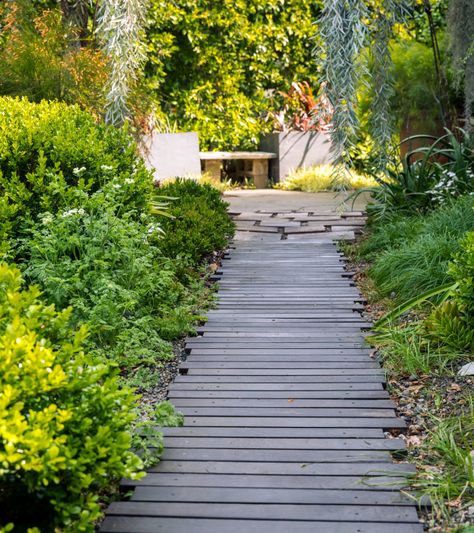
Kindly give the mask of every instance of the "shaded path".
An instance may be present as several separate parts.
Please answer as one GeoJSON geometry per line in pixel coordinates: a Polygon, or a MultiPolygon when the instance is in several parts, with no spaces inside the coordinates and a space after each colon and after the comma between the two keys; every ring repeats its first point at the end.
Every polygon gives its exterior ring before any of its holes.
{"type": "MultiPolygon", "coordinates": [[[[403,440],[385,437],[384,431],[404,427],[403,421],[395,416],[394,407],[383,386],[384,374],[364,344],[364,329],[369,327],[360,314],[361,302],[327,229],[294,240],[281,231],[261,232],[241,227],[235,245],[224,263],[220,284],[218,309],[209,312],[209,319],[197,338],[188,340],[189,356],[170,390],[169,398],[185,415],[185,427],[165,429],[166,447],[162,462],[141,481],[128,483],[135,488],[131,501],[111,504],[102,532],[156,533],[422,533],[413,501],[399,492],[404,482],[403,473],[411,471],[411,466],[393,463],[391,452],[404,449],[403,440]]],[[[287,212],[270,217],[291,218],[287,212]]],[[[245,223],[247,215],[236,218],[245,223]]]]}

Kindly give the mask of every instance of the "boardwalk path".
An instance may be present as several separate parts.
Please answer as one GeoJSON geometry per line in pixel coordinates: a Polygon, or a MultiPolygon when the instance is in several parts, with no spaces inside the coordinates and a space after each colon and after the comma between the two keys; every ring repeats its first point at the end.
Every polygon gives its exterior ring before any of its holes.
{"type": "MultiPolygon", "coordinates": [[[[286,234],[285,228],[308,227],[308,214],[284,215],[268,214],[252,215],[260,232],[245,213],[237,217],[241,231],[235,247],[224,262],[217,310],[212,311],[200,337],[188,340],[190,354],[170,390],[169,398],[186,416],[184,428],[166,429],[164,460],[137,484],[130,501],[111,504],[102,531],[106,533],[422,533],[413,501],[398,492],[410,467],[392,462],[391,452],[403,449],[403,440],[385,438],[384,430],[404,428],[383,385],[383,373],[364,345],[364,328],[370,327],[360,315],[360,298],[324,225],[314,220],[315,233],[297,232],[286,234]],[[292,223],[305,216],[306,225],[292,223]]],[[[345,221],[334,225],[350,232],[345,221]]]]}

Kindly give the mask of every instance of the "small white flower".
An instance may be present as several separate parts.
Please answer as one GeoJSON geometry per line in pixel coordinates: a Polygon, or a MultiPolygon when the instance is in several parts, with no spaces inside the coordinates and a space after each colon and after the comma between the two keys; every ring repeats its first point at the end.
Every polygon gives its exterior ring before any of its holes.
{"type": "Polygon", "coordinates": [[[101,165],[101,170],[103,170],[105,172],[113,170],[113,167],[108,165],[101,165]]]}
{"type": "Polygon", "coordinates": [[[75,167],[73,170],[73,174],[77,176],[79,176],[81,175],[86,171],[86,167],[79,167],[81,168],[75,167]]]}
{"type": "Polygon", "coordinates": [[[52,214],[48,212],[38,215],[43,225],[47,225],[53,222],[54,218],[52,214]]]}
{"type": "Polygon", "coordinates": [[[72,216],[77,215],[81,216],[85,214],[85,213],[84,209],[80,208],[74,208],[63,212],[61,215],[62,218],[66,218],[72,216]]]}
{"type": "Polygon", "coordinates": [[[126,178],[124,181],[125,184],[131,184],[135,183],[135,180],[131,178],[126,178]]]}
{"type": "Polygon", "coordinates": [[[119,184],[113,184],[112,187],[116,189],[121,189],[121,185],[119,184]]]}
{"type": "Polygon", "coordinates": [[[154,224],[152,223],[148,225],[147,230],[147,234],[150,235],[156,233],[163,233],[163,231],[161,227],[157,224],[154,224]]]}

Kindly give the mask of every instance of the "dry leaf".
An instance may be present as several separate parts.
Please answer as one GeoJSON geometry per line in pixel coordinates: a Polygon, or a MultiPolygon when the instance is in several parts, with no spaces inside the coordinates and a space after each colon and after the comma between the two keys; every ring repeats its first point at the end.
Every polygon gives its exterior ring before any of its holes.
{"type": "Polygon", "coordinates": [[[410,435],[406,440],[406,442],[407,446],[411,447],[415,447],[420,446],[422,441],[420,437],[415,435],[410,435]]]}
{"type": "Polygon", "coordinates": [[[462,503],[462,499],[460,498],[458,498],[447,502],[446,505],[452,508],[458,508],[460,507],[462,503]]]}

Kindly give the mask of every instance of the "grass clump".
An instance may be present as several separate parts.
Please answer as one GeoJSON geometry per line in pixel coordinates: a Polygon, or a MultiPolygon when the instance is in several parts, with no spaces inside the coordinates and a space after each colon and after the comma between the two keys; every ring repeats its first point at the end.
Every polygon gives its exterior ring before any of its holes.
{"type": "Polygon", "coordinates": [[[471,398],[467,398],[468,405],[463,413],[445,418],[433,418],[430,424],[431,426],[421,448],[421,460],[418,465],[419,469],[415,487],[429,497],[433,507],[433,512],[438,522],[444,522],[449,523],[452,510],[467,506],[474,501],[474,406],[471,398]]]}
{"type": "Polygon", "coordinates": [[[379,224],[361,244],[357,254],[374,262],[368,273],[375,283],[381,297],[392,296],[395,303],[401,303],[419,294],[449,281],[448,266],[453,257],[461,248],[460,240],[466,232],[474,228],[474,200],[470,197],[465,197],[422,217],[397,217],[393,222],[385,221],[379,224]]]}
{"type": "Polygon", "coordinates": [[[360,189],[372,186],[377,186],[376,181],[369,177],[352,171],[345,171],[343,178],[339,177],[335,180],[335,168],[331,165],[319,165],[317,166],[303,168],[292,171],[284,181],[276,185],[276,188],[291,191],[316,192],[329,191],[337,191],[351,189],[360,189]]]}
{"type": "Polygon", "coordinates": [[[426,325],[423,321],[415,321],[400,325],[388,325],[380,332],[370,338],[371,343],[378,347],[380,357],[385,367],[391,375],[426,375],[432,373],[440,374],[453,372],[459,363],[466,355],[446,345],[444,339],[440,339],[438,335],[427,330],[426,325]]]}

